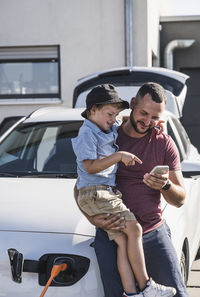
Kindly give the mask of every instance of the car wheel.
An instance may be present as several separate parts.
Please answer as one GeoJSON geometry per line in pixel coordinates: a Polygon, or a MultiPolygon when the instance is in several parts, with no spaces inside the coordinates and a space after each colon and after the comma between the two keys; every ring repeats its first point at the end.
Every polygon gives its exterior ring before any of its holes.
{"type": "Polygon", "coordinates": [[[196,260],[200,259],[200,246],[197,252],[195,260],[196,260]]]}
{"type": "Polygon", "coordinates": [[[184,252],[182,251],[180,264],[181,268],[181,273],[185,284],[187,284],[187,269],[186,258],[184,252]]]}

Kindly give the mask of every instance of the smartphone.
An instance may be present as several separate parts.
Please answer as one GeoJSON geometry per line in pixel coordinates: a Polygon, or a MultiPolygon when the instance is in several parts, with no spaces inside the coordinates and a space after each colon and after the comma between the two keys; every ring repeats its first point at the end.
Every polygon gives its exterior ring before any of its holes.
{"type": "Polygon", "coordinates": [[[158,165],[160,166],[156,166],[151,170],[150,174],[154,174],[152,173],[159,174],[164,174],[168,172],[169,170],[169,166],[167,165],[158,165]]]}

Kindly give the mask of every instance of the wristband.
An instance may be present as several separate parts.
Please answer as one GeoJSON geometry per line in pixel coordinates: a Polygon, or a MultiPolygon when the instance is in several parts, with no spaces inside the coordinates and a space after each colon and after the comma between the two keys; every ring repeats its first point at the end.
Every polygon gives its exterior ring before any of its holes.
{"type": "Polygon", "coordinates": [[[170,189],[171,185],[170,181],[168,180],[166,184],[165,183],[165,187],[164,185],[161,190],[168,191],[170,189]]]}

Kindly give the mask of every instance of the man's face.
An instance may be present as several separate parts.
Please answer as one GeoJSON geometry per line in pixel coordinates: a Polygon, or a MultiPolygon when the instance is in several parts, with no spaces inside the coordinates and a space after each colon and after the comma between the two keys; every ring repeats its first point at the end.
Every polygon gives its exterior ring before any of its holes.
{"type": "Polygon", "coordinates": [[[154,127],[156,126],[165,108],[165,104],[164,102],[160,103],[158,103],[152,100],[152,98],[150,94],[146,94],[144,97],[139,100],[136,106],[133,106],[133,109],[130,115],[130,121],[132,126],[137,133],[141,135],[146,134],[154,127]]]}

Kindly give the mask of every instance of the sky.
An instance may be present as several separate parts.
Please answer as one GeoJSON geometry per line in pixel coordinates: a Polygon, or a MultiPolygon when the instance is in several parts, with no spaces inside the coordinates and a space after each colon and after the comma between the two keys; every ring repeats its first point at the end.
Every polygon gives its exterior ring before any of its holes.
{"type": "Polygon", "coordinates": [[[200,15],[200,0],[172,0],[173,10],[173,15],[200,15]]]}

